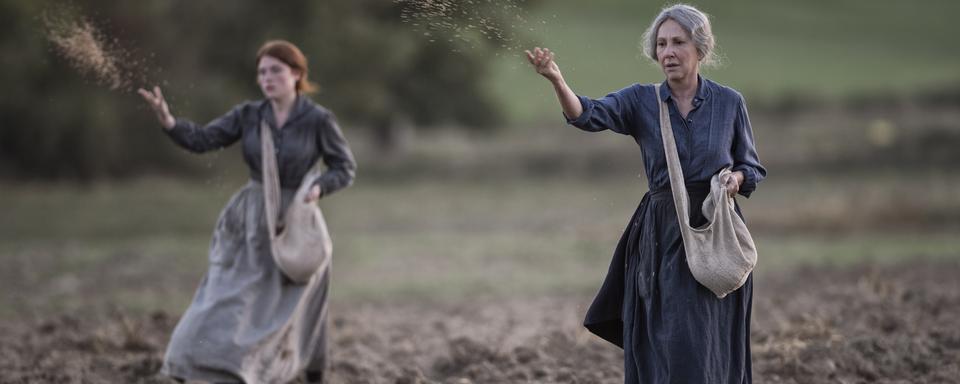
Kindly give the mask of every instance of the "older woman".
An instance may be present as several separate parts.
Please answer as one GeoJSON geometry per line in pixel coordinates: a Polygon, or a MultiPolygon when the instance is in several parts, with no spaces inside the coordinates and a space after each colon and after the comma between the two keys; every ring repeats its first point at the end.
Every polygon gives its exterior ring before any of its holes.
{"type": "Polygon", "coordinates": [[[283,207],[287,207],[303,178],[320,158],[327,166],[327,171],[315,179],[302,181],[312,184],[306,200],[311,202],[352,184],[356,165],[353,156],[332,113],[311,101],[303,93],[311,91],[306,58],[297,47],[287,41],[269,41],[256,54],[257,80],[265,99],[241,104],[202,128],[186,119],[174,119],[159,89],[139,91],[154,110],[164,130],[176,144],[196,153],[222,148],[239,141],[242,145],[244,159],[249,168],[251,181],[234,196],[220,214],[210,247],[210,266],[190,305],[173,332],[162,368],[162,372],[179,380],[195,380],[207,382],[286,383],[305,372],[307,382],[322,382],[326,365],[325,336],[327,290],[329,283],[328,270],[319,270],[307,284],[296,284],[283,275],[272,258],[264,210],[264,189],[262,185],[266,170],[261,169],[261,122],[267,123],[275,147],[283,207]]]}
{"type": "MultiPolygon", "coordinates": [[[[752,295],[752,276],[742,287],[721,299],[695,280],[687,265],[676,212],[672,198],[659,122],[659,104],[654,85],[635,84],[596,100],[576,95],[565,82],[552,52],[547,49],[536,48],[526,55],[536,71],[552,83],[569,124],[587,131],[609,130],[633,137],[642,150],[649,187],[618,244],[604,284],[586,315],[585,326],[599,336],[625,349],[625,383],[751,383],[750,322],[752,295]]],[[[726,180],[728,190],[749,197],[766,173],[757,156],[744,99],[738,92],[702,77],[699,66],[714,61],[714,39],[707,15],[692,6],[676,5],[663,9],[644,35],[644,53],[659,64],[666,78],[660,89],[660,96],[667,104],[691,205],[699,207],[708,193],[710,178],[723,168],[731,168],[735,173],[726,180]]],[[[691,224],[697,226],[706,222],[699,209],[693,209],[691,224]]]]}

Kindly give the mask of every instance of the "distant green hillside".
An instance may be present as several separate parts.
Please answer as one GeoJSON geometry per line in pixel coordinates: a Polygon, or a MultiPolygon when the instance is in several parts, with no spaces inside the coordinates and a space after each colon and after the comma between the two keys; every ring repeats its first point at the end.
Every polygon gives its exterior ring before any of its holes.
{"type": "MultiPolygon", "coordinates": [[[[960,13],[960,1],[934,0],[913,2],[860,0],[826,1],[749,0],[745,1],[690,1],[711,15],[724,63],[718,68],[705,70],[706,76],[739,89],[751,100],[788,94],[839,97],[887,92],[916,92],[928,88],[960,87],[960,50],[954,20],[960,13]]],[[[663,76],[654,64],[641,57],[639,48],[640,36],[662,5],[658,2],[599,0],[544,0],[517,27],[525,30],[537,43],[553,49],[569,83],[580,94],[596,97],[635,82],[659,81],[663,76]]],[[[527,67],[521,52],[515,51],[500,58],[493,70],[490,88],[506,105],[508,116],[516,123],[559,114],[550,86],[527,67]]]]}

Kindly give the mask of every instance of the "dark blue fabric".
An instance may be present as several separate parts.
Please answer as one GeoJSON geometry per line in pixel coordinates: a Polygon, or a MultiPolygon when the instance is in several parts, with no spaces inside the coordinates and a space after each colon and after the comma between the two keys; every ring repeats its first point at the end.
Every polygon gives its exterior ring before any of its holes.
{"type": "Polygon", "coordinates": [[[282,127],[277,126],[271,103],[266,100],[246,102],[236,106],[225,114],[202,127],[187,119],[177,119],[174,128],[164,131],[178,145],[192,152],[201,153],[226,147],[241,140],[243,156],[249,168],[251,179],[261,181],[261,157],[260,122],[265,121],[270,126],[276,148],[278,168],[281,187],[287,189],[297,189],[302,179],[321,158],[328,169],[313,181],[321,187],[322,196],[327,196],[352,184],[356,171],[356,162],[333,113],[315,103],[306,96],[298,95],[289,116],[282,127]]]}
{"type": "MultiPolygon", "coordinates": [[[[684,120],[679,112],[666,82],[661,85],[661,96],[669,106],[671,122],[686,183],[707,181],[721,169],[728,167],[735,171],[743,171],[745,180],[739,192],[747,198],[766,175],[766,171],[759,161],[754,143],[752,130],[743,96],[736,91],[700,77],[698,90],[693,102],[693,108],[684,120]]],[[[654,84],[635,84],[596,100],[579,96],[584,112],[576,119],[568,119],[568,123],[587,131],[609,130],[631,136],[640,146],[650,191],[670,187],[659,124],[659,111],[654,84]]]]}
{"type": "MultiPolygon", "coordinates": [[[[570,123],[589,131],[611,130],[633,136],[641,147],[651,192],[645,194],[616,247],[606,278],[586,315],[584,324],[591,332],[624,349],[626,383],[712,383],[751,384],[750,325],[752,298],[752,277],[738,290],[721,299],[697,282],[689,271],[671,193],[659,125],[657,98],[652,85],[634,85],[597,100],[580,97],[585,112],[570,123]]],[[[693,109],[686,120],[679,116],[665,83],[661,88],[667,101],[692,207],[699,207],[708,193],[708,183],[713,174],[725,167],[744,171],[745,181],[740,192],[747,197],[766,174],[757,157],[742,97],[735,91],[701,78],[693,109]]],[[[697,226],[706,222],[699,209],[692,209],[691,224],[697,226]]]]}

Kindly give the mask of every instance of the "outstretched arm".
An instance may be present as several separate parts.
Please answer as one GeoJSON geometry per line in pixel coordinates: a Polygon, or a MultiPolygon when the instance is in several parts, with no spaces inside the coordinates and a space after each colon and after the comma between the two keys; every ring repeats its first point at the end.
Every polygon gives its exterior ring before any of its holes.
{"type": "Polygon", "coordinates": [[[595,132],[609,129],[615,132],[630,135],[632,130],[632,118],[636,92],[632,86],[610,94],[605,97],[594,100],[575,94],[565,81],[554,59],[554,54],[548,49],[536,47],[532,52],[526,51],[528,60],[538,73],[548,79],[553,86],[568,123],[586,131],[595,132]]]}
{"type": "Polygon", "coordinates": [[[237,141],[242,136],[239,122],[240,114],[240,105],[219,118],[211,122],[204,127],[200,127],[188,120],[182,119],[178,120],[173,117],[159,87],[155,86],[152,92],[141,88],[138,92],[150,106],[155,113],[166,134],[170,136],[178,145],[192,152],[201,153],[211,150],[225,147],[237,141]]]}
{"type": "Polygon", "coordinates": [[[553,86],[564,113],[568,119],[575,120],[582,114],[583,110],[581,103],[578,97],[566,83],[558,66],[554,60],[555,56],[553,52],[546,48],[535,47],[533,51],[525,50],[529,63],[533,65],[537,73],[543,76],[550,81],[553,86]]]}
{"type": "Polygon", "coordinates": [[[165,129],[169,130],[173,128],[175,124],[175,119],[170,112],[169,107],[163,96],[159,86],[155,86],[152,92],[141,88],[137,91],[150,106],[155,113],[160,123],[165,129]]]}

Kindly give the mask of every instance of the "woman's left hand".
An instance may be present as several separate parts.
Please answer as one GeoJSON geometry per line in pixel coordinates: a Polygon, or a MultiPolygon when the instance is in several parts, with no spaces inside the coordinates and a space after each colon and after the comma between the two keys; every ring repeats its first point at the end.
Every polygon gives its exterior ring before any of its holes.
{"type": "Polygon", "coordinates": [[[739,191],[740,186],[744,179],[744,175],[742,171],[734,171],[727,175],[726,179],[723,182],[730,197],[734,197],[739,191]]]}
{"type": "Polygon", "coordinates": [[[320,186],[318,185],[314,185],[309,191],[305,197],[305,202],[308,203],[314,203],[318,201],[320,197],[321,191],[320,186]]]}

